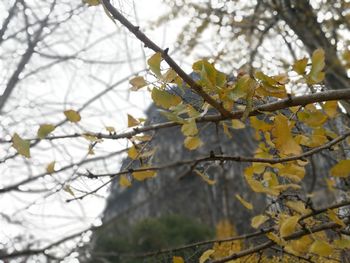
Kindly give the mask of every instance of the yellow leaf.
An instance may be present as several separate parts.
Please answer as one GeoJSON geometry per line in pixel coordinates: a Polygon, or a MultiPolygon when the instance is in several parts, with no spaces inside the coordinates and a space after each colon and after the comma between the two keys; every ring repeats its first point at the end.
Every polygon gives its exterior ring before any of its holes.
{"type": "Polygon", "coordinates": [[[323,69],[325,65],[325,54],[323,49],[319,48],[320,49],[315,50],[312,55],[312,66],[310,72],[307,77],[307,82],[312,85],[320,82],[323,81],[325,74],[326,73],[322,72],[323,69]]]}
{"type": "Polygon", "coordinates": [[[123,187],[130,187],[131,185],[131,183],[127,177],[128,176],[122,175],[121,175],[119,179],[119,185],[123,187]]]}
{"type": "Polygon", "coordinates": [[[109,134],[115,133],[115,128],[111,126],[106,126],[105,128],[107,132],[111,133],[109,134]]]}
{"type": "Polygon", "coordinates": [[[69,186],[68,184],[64,186],[63,189],[64,191],[68,193],[74,197],[75,197],[75,195],[70,186],[70,184],[69,186]]]}
{"type": "Polygon", "coordinates": [[[301,201],[287,201],[286,203],[286,207],[287,206],[293,210],[303,215],[305,215],[311,212],[311,210],[305,207],[305,203],[301,201]]]}
{"type": "Polygon", "coordinates": [[[144,77],[140,76],[137,76],[133,78],[128,82],[132,85],[131,89],[132,91],[136,91],[143,87],[147,86],[149,84],[145,81],[144,77]]]}
{"type": "Polygon", "coordinates": [[[296,182],[299,182],[304,178],[305,174],[305,168],[300,166],[293,163],[287,163],[287,164],[282,167],[284,168],[280,168],[279,171],[279,175],[282,176],[286,177],[296,182]]]}
{"type": "Polygon", "coordinates": [[[273,241],[277,244],[284,247],[287,244],[285,240],[281,238],[274,233],[270,232],[271,233],[267,233],[266,235],[269,239],[273,241]]]}
{"type": "Polygon", "coordinates": [[[317,128],[321,126],[326,122],[328,117],[322,111],[315,108],[309,107],[309,108],[304,110],[297,113],[299,120],[303,122],[309,126],[315,128],[317,128]]]}
{"type": "Polygon", "coordinates": [[[75,123],[79,122],[81,119],[81,117],[79,113],[73,110],[68,110],[64,111],[64,114],[69,121],[75,123]]]}
{"type": "MultiPolygon", "coordinates": [[[[146,179],[155,177],[157,173],[156,172],[156,171],[151,170],[147,170],[145,171],[136,171],[132,173],[133,176],[136,180],[141,181],[145,180],[146,179]]],[[[141,167],[144,168],[146,167],[141,167]]]]}
{"type": "Polygon", "coordinates": [[[177,256],[173,256],[173,263],[185,263],[184,259],[181,257],[177,256]]]}
{"type": "Polygon", "coordinates": [[[187,149],[192,150],[194,150],[198,148],[203,144],[199,137],[186,137],[185,142],[184,140],[184,145],[187,149]]]}
{"type": "Polygon", "coordinates": [[[156,88],[154,88],[152,89],[152,93],[151,95],[152,99],[156,105],[162,107],[166,109],[169,109],[170,107],[178,105],[182,101],[180,97],[176,95],[171,94],[168,92],[167,91],[156,88]]]}
{"type": "Polygon", "coordinates": [[[54,161],[50,163],[49,163],[46,168],[46,172],[49,174],[51,174],[55,172],[55,161],[54,161]]]}
{"type": "Polygon", "coordinates": [[[99,141],[98,137],[97,137],[94,135],[88,133],[84,133],[83,135],[82,133],[82,137],[91,142],[94,142],[99,141]]]}
{"type": "Polygon", "coordinates": [[[133,139],[143,142],[146,142],[151,140],[152,138],[152,136],[148,135],[143,135],[141,136],[134,136],[133,139]]]}
{"type": "Polygon", "coordinates": [[[37,132],[37,136],[41,139],[43,139],[56,128],[55,127],[54,125],[47,124],[43,124],[42,126],[41,124],[37,132]]]}
{"type": "Polygon", "coordinates": [[[160,52],[157,52],[148,59],[147,62],[152,72],[155,73],[156,76],[160,77],[161,75],[160,64],[162,59],[161,54],[160,52]]]}
{"type": "Polygon", "coordinates": [[[324,256],[325,257],[330,255],[333,253],[333,249],[331,245],[327,242],[321,240],[317,240],[313,242],[313,243],[310,247],[309,252],[312,253],[316,254],[320,256],[324,256]]]}
{"type": "Polygon", "coordinates": [[[26,158],[30,158],[30,142],[27,140],[22,139],[17,133],[15,133],[12,138],[12,147],[14,147],[18,153],[19,154],[26,157],[26,158]]]}
{"type": "Polygon", "coordinates": [[[262,120],[259,120],[257,117],[253,116],[254,117],[250,117],[250,121],[251,125],[255,130],[260,131],[267,132],[265,131],[270,131],[273,127],[274,126],[262,120]]]}
{"type": "Polygon", "coordinates": [[[323,108],[325,112],[328,116],[329,118],[333,118],[336,117],[337,113],[338,102],[336,101],[327,101],[323,106],[323,108]]]}
{"type": "Polygon", "coordinates": [[[330,220],[339,225],[343,227],[346,227],[346,225],[338,216],[333,210],[329,209],[327,210],[327,214],[330,220]]]}
{"type": "Polygon", "coordinates": [[[241,202],[243,206],[250,210],[254,209],[253,208],[253,205],[245,200],[238,194],[236,194],[235,197],[241,202]]]}
{"type": "Polygon", "coordinates": [[[132,127],[136,126],[140,124],[140,121],[139,121],[132,116],[128,114],[127,113],[128,121],[128,127],[132,127]]]}
{"type": "Polygon", "coordinates": [[[350,239],[347,239],[343,238],[341,239],[335,240],[333,243],[336,248],[341,249],[350,249],[350,239]]]}
{"type": "Polygon", "coordinates": [[[133,144],[133,146],[129,148],[128,153],[128,157],[134,160],[138,158],[139,157],[139,153],[135,146],[133,144]]]}
{"type": "Polygon", "coordinates": [[[205,263],[215,251],[216,250],[210,249],[206,251],[205,251],[201,256],[199,260],[199,263],[205,263]]]}
{"type": "Polygon", "coordinates": [[[181,130],[185,137],[186,136],[195,136],[198,132],[197,126],[195,120],[193,119],[188,122],[184,123],[181,128],[181,130]]]}
{"type": "Polygon", "coordinates": [[[258,228],[269,219],[269,217],[264,215],[256,215],[258,216],[254,216],[251,221],[251,226],[256,229],[258,228]]]}
{"type": "Polygon", "coordinates": [[[304,253],[308,251],[310,246],[313,242],[313,241],[309,235],[305,235],[307,236],[304,236],[299,239],[290,241],[290,245],[294,251],[301,253],[304,253]]]}
{"type": "Polygon", "coordinates": [[[330,173],[332,176],[339,177],[348,177],[350,174],[350,159],[348,160],[343,160],[339,161],[336,165],[331,168],[330,173]]]}
{"type": "Polygon", "coordinates": [[[83,0],[83,2],[91,6],[96,6],[100,4],[100,0],[83,0]]]}
{"type": "Polygon", "coordinates": [[[199,172],[198,170],[194,170],[195,173],[201,177],[204,181],[210,185],[212,185],[216,183],[216,181],[214,180],[209,179],[209,177],[203,173],[199,172]]]}
{"type": "Polygon", "coordinates": [[[280,233],[281,237],[285,237],[295,232],[296,227],[300,218],[300,216],[298,215],[293,216],[287,217],[287,218],[282,220],[282,218],[279,220],[281,220],[280,225],[280,233]]]}
{"type": "Polygon", "coordinates": [[[303,75],[305,72],[306,67],[308,62],[308,59],[306,58],[302,58],[304,59],[300,59],[294,62],[293,66],[293,70],[299,74],[299,75],[303,75]]]}
{"type": "Polygon", "coordinates": [[[232,122],[232,128],[235,129],[241,129],[245,128],[245,124],[241,121],[236,119],[233,119],[232,122]]]}
{"type": "Polygon", "coordinates": [[[286,185],[282,185],[274,186],[273,189],[275,189],[281,192],[288,190],[290,188],[296,190],[302,189],[301,188],[301,186],[297,184],[284,184],[286,185]]]}
{"type": "Polygon", "coordinates": [[[285,155],[292,155],[290,154],[296,155],[301,154],[302,150],[300,145],[296,142],[292,135],[291,130],[293,126],[292,124],[289,124],[288,120],[285,116],[281,115],[277,115],[275,118],[274,123],[274,128],[272,131],[272,133],[275,139],[274,140],[275,145],[277,150],[281,153],[285,155]]]}
{"type": "Polygon", "coordinates": [[[248,184],[254,192],[260,193],[264,193],[269,194],[275,196],[279,195],[280,191],[276,189],[264,187],[262,183],[257,180],[253,178],[253,171],[254,167],[249,167],[245,170],[244,175],[246,180],[248,184]]]}
{"type": "Polygon", "coordinates": [[[169,69],[161,78],[163,82],[164,81],[166,83],[173,83],[175,80],[177,76],[177,74],[173,69],[169,69]]]}

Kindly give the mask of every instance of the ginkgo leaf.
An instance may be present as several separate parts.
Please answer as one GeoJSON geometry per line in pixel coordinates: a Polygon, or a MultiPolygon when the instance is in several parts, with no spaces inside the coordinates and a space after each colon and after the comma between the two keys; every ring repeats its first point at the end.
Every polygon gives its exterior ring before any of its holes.
{"type": "Polygon", "coordinates": [[[17,133],[15,133],[12,138],[12,147],[14,147],[18,153],[19,154],[26,157],[26,158],[30,158],[30,142],[27,140],[22,139],[17,133]]]}
{"type": "Polygon", "coordinates": [[[199,263],[205,263],[215,251],[216,250],[210,249],[206,251],[205,251],[201,256],[199,260],[199,263]]]}
{"type": "Polygon", "coordinates": [[[204,181],[210,185],[214,185],[216,182],[215,180],[211,180],[207,175],[197,170],[194,170],[195,173],[201,177],[204,181]]]}
{"type": "Polygon", "coordinates": [[[336,101],[328,101],[323,105],[323,109],[329,118],[333,118],[336,117],[336,116],[338,112],[337,110],[338,106],[338,102],[336,101]]]}
{"type": "Polygon", "coordinates": [[[295,182],[299,182],[304,178],[305,174],[305,168],[300,166],[293,163],[288,163],[281,168],[279,168],[279,175],[282,176],[283,176],[292,180],[295,182]]]}
{"type": "Polygon", "coordinates": [[[275,145],[277,150],[281,153],[287,155],[293,154],[296,155],[301,154],[302,150],[300,145],[296,142],[292,135],[291,130],[293,125],[289,123],[288,118],[282,115],[276,115],[274,121],[274,127],[272,131],[272,133],[275,139],[274,140],[275,145]]]}
{"type": "Polygon", "coordinates": [[[105,128],[107,132],[110,132],[108,133],[112,134],[116,132],[114,127],[110,126],[106,126],[105,128]]]}
{"type": "Polygon", "coordinates": [[[128,153],[128,157],[134,160],[138,158],[139,157],[139,153],[135,146],[133,144],[133,146],[129,148],[128,153]]]}
{"type": "Polygon", "coordinates": [[[166,109],[169,109],[170,107],[178,105],[182,100],[181,99],[179,96],[171,94],[168,92],[167,91],[156,88],[154,88],[152,89],[152,93],[151,95],[152,99],[156,105],[162,107],[166,109]]]}
{"type": "Polygon", "coordinates": [[[192,150],[194,150],[198,148],[203,144],[199,137],[186,137],[185,142],[184,140],[184,145],[187,149],[192,150]]]}
{"type": "MultiPolygon", "coordinates": [[[[152,170],[147,170],[143,171],[136,171],[132,173],[133,178],[134,178],[139,181],[142,181],[146,179],[155,177],[157,173],[156,171],[152,170]]],[[[144,168],[146,167],[141,167],[144,168]]]]}
{"type": "Polygon", "coordinates": [[[156,76],[160,77],[161,75],[161,71],[160,66],[162,58],[161,53],[159,52],[157,52],[148,59],[147,62],[151,70],[156,76]]]}
{"type": "Polygon", "coordinates": [[[333,241],[333,244],[336,248],[341,249],[350,249],[350,239],[345,238],[341,238],[343,239],[340,239],[333,241]]]}
{"type": "Polygon", "coordinates": [[[281,218],[280,227],[280,233],[281,237],[285,237],[295,232],[296,227],[300,218],[299,214],[294,216],[290,216],[282,220],[281,218]]]}
{"type": "Polygon", "coordinates": [[[204,86],[210,90],[212,90],[216,88],[217,87],[222,87],[226,82],[226,75],[223,73],[215,69],[214,65],[205,60],[200,60],[196,62],[195,62],[192,67],[195,72],[199,73],[200,77],[200,83],[204,86]]]}
{"type": "Polygon", "coordinates": [[[49,163],[46,168],[46,172],[49,174],[51,174],[55,172],[55,164],[56,162],[54,161],[50,163],[49,163]]]}
{"type": "Polygon", "coordinates": [[[68,193],[74,197],[75,197],[75,195],[73,191],[70,186],[71,185],[66,184],[63,188],[64,191],[68,193]]]}
{"type": "Polygon", "coordinates": [[[310,245],[309,252],[312,253],[317,254],[317,255],[326,257],[327,256],[331,255],[333,252],[333,248],[328,242],[321,240],[315,240],[311,246],[310,245]]]}
{"type": "Polygon", "coordinates": [[[310,246],[313,242],[313,241],[309,235],[307,235],[295,240],[290,241],[290,247],[295,251],[299,253],[304,253],[308,251],[310,246]]]}
{"type": "Polygon", "coordinates": [[[173,263],[185,263],[184,259],[182,257],[178,256],[173,256],[173,263]]]}
{"type": "Polygon", "coordinates": [[[311,209],[306,208],[305,206],[306,204],[304,202],[300,201],[288,201],[284,204],[290,208],[295,211],[303,215],[305,215],[311,212],[311,209]]]}
{"type": "Polygon", "coordinates": [[[77,111],[71,110],[67,110],[63,112],[65,113],[64,114],[69,121],[75,123],[79,122],[81,120],[81,116],[80,115],[77,111]]]}
{"type": "Polygon", "coordinates": [[[269,217],[265,215],[256,215],[258,216],[254,216],[251,220],[251,226],[256,229],[258,228],[269,219],[269,217]]]}
{"type": "Polygon", "coordinates": [[[169,69],[161,78],[163,82],[164,81],[166,83],[171,83],[176,79],[177,75],[177,74],[173,69],[169,69]]]}
{"type": "Polygon", "coordinates": [[[37,132],[37,134],[38,138],[43,139],[50,133],[55,130],[55,126],[53,125],[47,124],[44,124],[40,125],[40,126],[37,132]]]}
{"type": "Polygon", "coordinates": [[[140,76],[137,76],[133,78],[128,82],[132,85],[131,89],[132,91],[136,91],[143,87],[147,86],[149,84],[145,81],[144,77],[140,76]]]}
{"type": "Polygon", "coordinates": [[[311,85],[322,82],[325,76],[325,73],[323,72],[322,71],[325,65],[325,54],[323,49],[319,48],[320,49],[315,50],[312,55],[312,66],[310,72],[307,77],[307,83],[311,85]]]}
{"type": "Polygon", "coordinates": [[[330,173],[332,176],[339,177],[348,177],[350,174],[350,159],[348,160],[342,160],[340,161],[334,166],[330,169],[330,173]]]}
{"type": "Polygon", "coordinates": [[[245,98],[247,95],[250,85],[251,81],[252,83],[252,78],[247,74],[239,78],[235,86],[230,95],[231,99],[235,101],[241,98],[245,98]]]}
{"type": "Polygon", "coordinates": [[[140,121],[139,121],[129,114],[127,114],[128,122],[128,127],[132,127],[136,126],[140,124],[140,121]]]}
{"type": "Polygon", "coordinates": [[[245,128],[245,124],[241,121],[237,119],[233,119],[231,123],[232,123],[232,128],[235,129],[241,129],[245,128]]]}
{"type": "Polygon", "coordinates": [[[343,227],[346,227],[346,225],[338,216],[335,212],[336,211],[334,211],[330,209],[328,209],[327,212],[327,214],[330,220],[339,225],[343,227]]]}
{"type": "Polygon", "coordinates": [[[305,72],[306,67],[308,62],[308,59],[306,58],[302,58],[304,59],[300,59],[294,62],[293,66],[293,70],[299,74],[299,75],[303,75],[305,72]]]}
{"type": "Polygon", "coordinates": [[[188,122],[183,124],[181,128],[181,130],[185,137],[186,136],[194,136],[199,133],[198,132],[197,126],[195,120],[196,119],[193,119],[188,122]]]}
{"type": "Polygon", "coordinates": [[[254,209],[253,208],[253,205],[249,202],[245,200],[238,194],[236,194],[235,197],[241,202],[243,206],[250,210],[254,209]]]}
{"type": "Polygon", "coordinates": [[[83,2],[91,6],[96,6],[100,4],[100,0],[83,0],[83,2]]]}
{"type": "Polygon", "coordinates": [[[129,180],[126,175],[121,175],[119,179],[119,185],[123,187],[129,187],[131,186],[131,182],[129,180]]]}

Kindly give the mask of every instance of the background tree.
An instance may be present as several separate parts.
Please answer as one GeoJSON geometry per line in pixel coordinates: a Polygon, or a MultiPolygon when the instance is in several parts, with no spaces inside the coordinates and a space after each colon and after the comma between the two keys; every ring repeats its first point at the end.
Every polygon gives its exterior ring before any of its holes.
{"type": "MultiPolygon", "coordinates": [[[[133,145],[128,151],[129,157],[140,161],[140,168],[118,171],[106,169],[81,171],[77,169],[54,188],[47,189],[50,194],[62,189],[73,195],[70,201],[89,197],[117,178],[121,186],[127,187],[135,180],[142,180],[155,176],[156,171],[175,165],[189,164],[193,170],[211,185],[211,180],[197,168],[199,163],[222,162],[246,162],[250,164],[244,173],[247,184],[256,192],[265,194],[272,203],[265,212],[253,218],[252,224],[256,229],[263,225],[264,229],[247,236],[262,236],[267,233],[267,238],[256,245],[239,247],[229,245],[226,250],[218,243],[201,255],[202,262],[209,258],[213,262],[224,262],[235,259],[258,261],[271,260],[268,249],[279,252],[275,254],[289,263],[292,259],[309,261],[322,260],[341,260],[341,251],[349,246],[348,241],[343,235],[347,235],[346,209],[334,210],[349,205],[346,194],[346,178],[349,174],[349,164],[347,159],[347,117],[343,117],[349,97],[347,70],[347,35],[341,33],[347,30],[347,2],[338,1],[334,8],[324,2],[290,1],[262,1],[238,4],[230,2],[222,4],[187,2],[182,3],[178,1],[172,7],[177,17],[187,12],[198,14],[187,27],[179,43],[189,41],[188,51],[195,50],[201,56],[191,67],[201,78],[197,81],[193,80],[175,61],[167,48],[160,48],[137,27],[131,23],[108,1],[91,1],[90,4],[102,4],[109,17],[118,21],[155,53],[148,61],[152,76],[132,78],[130,82],[134,89],[139,89],[152,83],[151,97],[157,105],[167,110],[168,123],[141,126],[142,121],[129,115],[128,122],[131,131],[116,133],[111,126],[104,133],[96,132],[76,126],[79,130],[74,133],[69,132],[62,135],[49,135],[56,126],[48,123],[40,128],[37,136],[45,141],[53,141],[64,138],[83,137],[90,142],[89,154],[102,143],[99,139],[129,139],[133,145]],[[197,123],[217,122],[224,127],[233,125],[230,121],[240,119],[256,130],[256,138],[261,142],[256,152],[247,157],[213,153],[190,160],[166,164],[162,167],[152,166],[151,149],[145,146],[150,139],[144,132],[157,130],[174,126],[180,126],[185,137],[184,146],[191,150],[201,147],[197,123]],[[335,149],[337,154],[332,157],[337,164],[330,170],[330,177],[325,181],[331,190],[336,186],[345,191],[337,192],[338,202],[325,208],[317,208],[306,198],[299,185],[300,181],[304,175],[307,158],[321,151],[335,149]],[[204,103],[197,109],[177,95],[168,90],[167,85],[176,84],[180,87],[183,80],[188,86],[183,88],[200,96],[204,103]],[[282,44],[272,46],[291,51],[291,59],[286,58],[283,51],[280,59],[266,62],[263,58],[273,57],[273,51],[263,52],[270,42],[282,44]],[[113,177],[104,180],[90,189],[82,190],[75,185],[82,177],[95,178],[113,177]],[[198,36],[213,35],[214,29],[222,35],[221,46],[214,41],[205,41],[198,36]],[[230,83],[229,78],[219,70],[233,71],[238,80],[230,83]],[[203,51],[203,44],[210,48],[215,47],[215,54],[207,54],[203,51]],[[343,111],[338,111],[335,100],[342,100],[343,111]],[[233,52],[235,41],[244,52],[233,52]],[[310,59],[298,55],[308,51],[310,59]],[[323,91],[324,86],[335,91],[323,91]],[[245,56],[244,51],[253,50],[245,56]],[[248,67],[240,67],[248,62],[248,67]],[[255,60],[261,64],[254,64],[255,60]]],[[[23,185],[57,171],[51,162],[44,174],[5,184],[1,191],[6,194],[15,191],[23,191],[23,185]]],[[[79,233],[47,246],[15,252],[5,252],[3,258],[35,254],[47,254],[50,249],[66,240],[77,237],[79,233]]],[[[29,157],[31,149],[28,142],[18,135],[10,132],[12,139],[5,139],[3,143],[12,144],[18,154],[29,157]]],[[[67,109],[64,113],[68,122],[81,124],[79,111],[67,109]]],[[[245,206],[250,207],[250,203],[239,198],[245,206]]],[[[246,235],[232,239],[247,239],[246,235]]],[[[182,259],[174,257],[174,261],[181,262],[182,259]]],[[[3,159],[13,159],[12,155],[3,159]]]]}

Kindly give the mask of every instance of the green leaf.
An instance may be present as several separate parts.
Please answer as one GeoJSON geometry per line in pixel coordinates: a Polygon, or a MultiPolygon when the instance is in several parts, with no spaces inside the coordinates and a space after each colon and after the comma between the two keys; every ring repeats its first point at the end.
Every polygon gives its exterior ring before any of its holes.
{"type": "Polygon", "coordinates": [[[173,95],[164,90],[158,89],[159,88],[154,88],[153,87],[151,96],[153,100],[156,105],[162,107],[166,109],[169,109],[170,107],[178,105],[181,101],[182,101],[180,97],[176,95],[173,95]]]}
{"type": "Polygon", "coordinates": [[[26,157],[26,158],[30,158],[30,143],[28,140],[24,140],[16,133],[15,133],[12,138],[12,146],[17,150],[18,154],[19,154],[26,157]]]}
{"type": "Polygon", "coordinates": [[[79,113],[73,110],[67,110],[65,111],[64,112],[64,113],[67,119],[71,122],[76,123],[80,121],[81,119],[81,117],[79,113]]]}
{"type": "Polygon", "coordinates": [[[147,60],[147,62],[151,70],[156,76],[161,77],[161,73],[160,66],[162,58],[160,52],[156,52],[152,57],[147,60]]]}
{"type": "Polygon", "coordinates": [[[47,124],[43,124],[42,126],[41,124],[37,132],[37,136],[41,139],[43,139],[50,133],[55,130],[55,126],[53,125],[47,124]]]}

